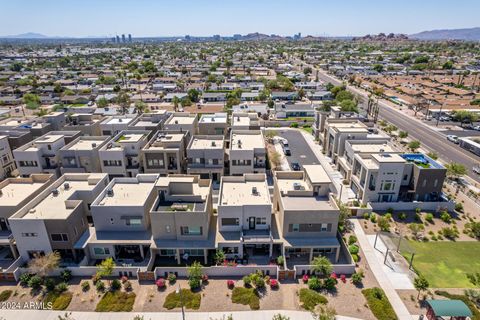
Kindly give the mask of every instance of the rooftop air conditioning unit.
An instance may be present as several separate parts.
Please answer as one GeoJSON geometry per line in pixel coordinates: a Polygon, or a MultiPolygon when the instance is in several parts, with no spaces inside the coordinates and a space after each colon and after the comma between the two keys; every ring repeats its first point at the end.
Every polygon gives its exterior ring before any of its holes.
{"type": "Polygon", "coordinates": [[[113,189],[108,189],[107,192],[107,196],[112,197],[114,194],[113,189]]]}
{"type": "Polygon", "coordinates": [[[212,147],[215,147],[216,146],[216,142],[214,141],[212,141],[211,144],[212,147]]]}
{"type": "Polygon", "coordinates": [[[177,124],[178,124],[178,120],[175,120],[174,123],[177,124]]]}
{"type": "Polygon", "coordinates": [[[242,147],[242,143],[241,140],[237,140],[239,141],[237,142],[238,148],[241,148],[242,147]]]}
{"type": "Polygon", "coordinates": [[[92,148],[96,148],[97,144],[96,143],[92,143],[92,148]]]}
{"type": "Polygon", "coordinates": [[[119,121],[120,123],[124,121],[123,120],[122,118],[119,118],[119,121]]]}
{"type": "Polygon", "coordinates": [[[65,183],[64,184],[64,189],[67,190],[71,187],[70,186],[68,182],[67,182],[65,183]]]}
{"type": "Polygon", "coordinates": [[[259,194],[258,193],[257,187],[252,187],[252,194],[257,195],[255,194],[259,194]]]}
{"type": "Polygon", "coordinates": [[[56,196],[60,193],[59,192],[57,189],[53,189],[52,191],[52,195],[55,196],[56,196]]]}

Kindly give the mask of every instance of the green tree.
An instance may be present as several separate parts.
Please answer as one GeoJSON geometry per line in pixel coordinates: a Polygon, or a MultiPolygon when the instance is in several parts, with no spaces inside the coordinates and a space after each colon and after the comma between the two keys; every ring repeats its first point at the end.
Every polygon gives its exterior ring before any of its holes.
{"type": "Polygon", "coordinates": [[[195,89],[189,89],[187,93],[190,100],[190,101],[195,102],[195,103],[199,101],[199,97],[200,93],[195,89]]]}
{"type": "Polygon", "coordinates": [[[378,71],[376,72],[381,73],[384,69],[383,65],[379,64],[375,64],[373,67],[373,70],[378,71]]]}
{"type": "Polygon", "coordinates": [[[101,98],[97,100],[96,105],[97,103],[97,107],[102,108],[104,108],[108,106],[109,104],[109,102],[105,97],[101,97],[101,98]]]}
{"type": "Polygon", "coordinates": [[[442,66],[442,68],[446,70],[450,70],[453,69],[453,63],[450,59],[449,61],[446,61],[442,66]]]}
{"type": "Polygon", "coordinates": [[[191,289],[195,289],[199,288],[201,284],[202,274],[202,265],[197,261],[195,261],[192,265],[188,266],[187,271],[189,285],[191,289]]]}
{"type": "Polygon", "coordinates": [[[415,152],[420,148],[421,144],[418,140],[413,140],[415,141],[411,141],[408,145],[408,148],[413,152],[415,152]]]}
{"type": "Polygon", "coordinates": [[[122,114],[125,114],[130,106],[130,102],[131,103],[129,95],[125,91],[121,91],[118,95],[116,99],[122,110],[122,114]]]}
{"type": "Polygon", "coordinates": [[[419,299],[420,293],[423,291],[427,291],[429,287],[429,283],[427,279],[422,275],[420,275],[414,279],[414,286],[415,288],[418,292],[417,299],[419,299]]]}
{"type": "Polygon", "coordinates": [[[416,239],[418,240],[420,232],[422,232],[425,228],[423,224],[419,223],[410,223],[408,226],[408,227],[412,233],[415,238],[416,239]]]}
{"type": "Polygon", "coordinates": [[[447,175],[454,180],[458,180],[461,176],[464,176],[467,172],[467,171],[466,167],[462,164],[454,162],[452,162],[444,166],[447,170],[447,175]]]}
{"type": "Polygon", "coordinates": [[[178,111],[178,107],[180,102],[180,99],[175,95],[173,98],[172,103],[173,101],[174,107],[174,111],[176,112],[178,111]]]}
{"type": "Polygon", "coordinates": [[[112,276],[115,265],[115,263],[112,258],[113,257],[109,257],[105,259],[98,265],[97,266],[97,270],[96,275],[101,278],[102,277],[107,277],[112,276]]]}
{"type": "Polygon", "coordinates": [[[315,273],[319,273],[322,277],[325,277],[331,274],[333,270],[333,267],[330,261],[327,257],[323,256],[318,256],[313,259],[311,263],[312,265],[312,269],[315,273]]]}
{"type": "Polygon", "coordinates": [[[28,109],[36,109],[40,106],[41,102],[41,101],[38,95],[31,93],[27,93],[23,95],[23,101],[27,106],[28,109]]]}
{"type": "Polygon", "coordinates": [[[478,115],[475,113],[470,111],[464,110],[458,110],[453,113],[453,118],[457,121],[461,122],[461,126],[463,126],[464,123],[468,123],[477,121],[478,119],[478,115]]]}
{"type": "Polygon", "coordinates": [[[135,108],[138,114],[141,114],[145,112],[146,109],[147,111],[147,104],[145,102],[141,101],[136,101],[134,105],[135,105],[135,108]]]}
{"type": "Polygon", "coordinates": [[[221,249],[217,249],[215,255],[215,263],[218,265],[222,264],[225,260],[225,254],[223,250],[221,249]]]}

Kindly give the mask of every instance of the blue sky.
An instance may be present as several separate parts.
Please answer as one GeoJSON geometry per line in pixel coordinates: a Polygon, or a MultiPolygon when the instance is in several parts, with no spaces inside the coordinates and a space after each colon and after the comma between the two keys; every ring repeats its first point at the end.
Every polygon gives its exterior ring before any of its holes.
{"type": "Polygon", "coordinates": [[[434,29],[474,27],[480,26],[480,1],[476,0],[319,0],[239,0],[235,1],[227,0],[81,0],[0,0],[0,35],[9,35],[30,32],[36,32],[52,36],[110,36],[123,33],[135,36],[208,35],[218,34],[229,35],[236,33],[243,34],[256,31],[269,34],[291,35],[299,31],[304,35],[362,35],[381,32],[410,33],[434,29]]]}

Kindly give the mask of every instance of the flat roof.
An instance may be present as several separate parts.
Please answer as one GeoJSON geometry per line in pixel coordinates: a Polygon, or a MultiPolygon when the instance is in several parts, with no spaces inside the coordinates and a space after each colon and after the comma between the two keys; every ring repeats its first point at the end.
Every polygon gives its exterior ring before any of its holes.
{"type": "Polygon", "coordinates": [[[269,191],[265,180],[259,181],[244,180],[230,181],[228,179],[222,180],[222,185],[219,205],[248,205],[271,204],[269,191]],[[255,187],[256,189],[256,193],[252,192],[255,187]]]}
{"type": "Polygon", "coordinates": [[[265,148],[265,145],[261,131],[251,131],[248,133],[240,133],[233,131],[231,137],[231,143],[230,148],[233,150],[252,150],[256,148],[265,148]],[[242,142],[240,148],[238,141],[242,142]]]}
{"type": "Polygon", "coordinates": [[[161,150],[169,148],[175,148],[176,150],[176,147],[171,147],[170,144],[173,143],[180,143],[184,137],[185,133],[164,134],[160,133],[154,139],[146,148],[146,149],[155,150],[161,150]]]}
{"type": "Polygon", "coordinates": [[[107,118],[105,122],[103,123],[108,124],[129,124],[132,120],[133,122],[134,118],[126,117],[114,117],[110,118],[107,118]]]}
{"type": "Polygon", "coordinates": [[[193,124],[195,121],[196,117],[190,116],[183,116],[173,115],[167,122],[167,124],[193,124]]]}
{"type": "Polygon", "coordinates": [[[79,151],[88,150],[92,150],[101,146],[101,144],[105,142],[106,139],[93,139],[89,140],[81,138],[75,142],[67,148],[65,149],[68,150],[75,150],[79,151]]]}
{"type": "Polygon", "coordinates": [[[141,140],[145,135],[144,133],[122,133],[115,142],[120,143],[135,143],[141,140]]]}
{"type": "Polygon", "coordinates": [[[64,135],[48,134],[34,140],[34,143],[52,143],[57,141],[57,140],[65,138],[64,137],[64,135]]]}
{"type": "Polygon", "coordinates": [[[114,195],[110,196],[105,192],[103,195],[101,200],[95,201],[96,205],[103,206],[143,206],[151,193],[155,183],[154,181],[150,182],[140,182],[134,178],[127,181],[122,181],[112,180],[115,182],[106,187],[112,190],[114,195]]]}
{"type": "Polygon", "coordinates": [[[217,114],[205,114],[201,116],[200,121],[202,123],[227,123],[227,114],[225,113],[221,113],[217,114]]]}
{"type": "Polygon", "coordinates": [[[251,121],[250,117],[246,116],[233,116],[232,119],[233,119],[232,124],[232,126],[249,126],[251,121]]]}
{"type": "Polygon", "coordinates": [[[310,180],[313,184],[331,183],[331,179],[330,178],[325,170],[322,165],[304,165],[303,167],[310,180]]]}
{"type": "Polygon", "coordinates": [[[201,137],[197,136],[194,136],[191,143],[189,147],[189,149],[223,149],[223,137],[221,138],[217,138],[205,136],[201,137]]]}
{"type": "Polygon", "coordinates": [[[7,179],[8,184],[0,188],[2,192],[0,196],[0,206],[16,206],[31,195],[37,192],[45,186],[45,182],[24,181],[26,179],[18,179],[18,182],[7,179]]]}
{"type": "Polygon", "coordinates": [[[396,152],[392,147],[387,144],[352,144],[351,146],[353,151],[360,153],[373,153],[386,152],[390,153],[392,152],[396,152]]]}
{"type": "Polygon", "coordinates": [[[386,163],[386,162],[393,163],[403,163],[407,161],[399,155],[398,154],[384,153],[380,153],[378,154],[373,154],[372,157],[374,159],[378,162],[381,163],[381,162],[386,163]]]}

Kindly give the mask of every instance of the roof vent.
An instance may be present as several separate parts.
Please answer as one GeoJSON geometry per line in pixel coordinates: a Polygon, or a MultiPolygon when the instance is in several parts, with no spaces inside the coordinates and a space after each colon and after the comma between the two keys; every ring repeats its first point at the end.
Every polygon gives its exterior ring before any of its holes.
{"type": "Polygon", "coordinates": [[[70,186],[68,182],[67,182],[65,183],[64,184],[64,189],[67,190],[71,187],[70,186]]]}
{"type": "Polygon", "coordinates": [[[120,123],[124,121],[123,120],[122,118],[119,118],[119,121],[120,123]]]}
{"type": "Polygon", "coordinates": [[[215,122],[215,118],[213,116],[211,119],[212,122],[215,122]]]}
{"type": "Polygon", "coordinates": [[[97,144],[96,143],[92,143],[92,148],[96,148],[97,146],[97,144]]]}
{"type": "Polygon", "coordinates": [[[242,147],[242,143],[241,140],[238,140],[237,144],[238,148],[241,148],[242,147]]]}
{"type": "Polygon", "coordinates": [[[258,193],[257,187],[253,186],[255,187],[252,187],[252,194],[257,195],[258,193]]]}
{"type": "Polygon", "coordinates": [[[178,124],[178,120],[175,120],[174,123],[177,124],[178,124]]]}
{"type": "Polygon", "coordinates": [[[59,192],[57,189],[53,189],[52,191],[52,195],[55,196],[56,196],[60,193],[59,192]]]}
{"type": "Polygon", "coordinates": [[[383,148],[379,150],[381,154],[382,153],[386,151],[385,150],[383,148]]]}
{"type": "Polygon", "coordinates": [[[107,196],[112,197],[114,194],[113,189],[108,189],[107,192],[107,196]]]}
{"type": "Polygon", "coordinates": [[[212,147],[215,147],[216,146],[216,142],[214,141],[212,141],[211,144],[212,147]]]}

